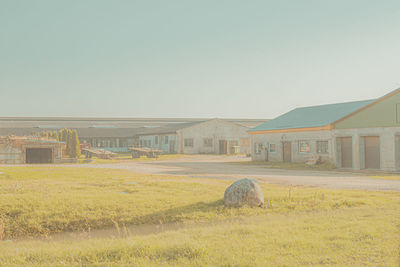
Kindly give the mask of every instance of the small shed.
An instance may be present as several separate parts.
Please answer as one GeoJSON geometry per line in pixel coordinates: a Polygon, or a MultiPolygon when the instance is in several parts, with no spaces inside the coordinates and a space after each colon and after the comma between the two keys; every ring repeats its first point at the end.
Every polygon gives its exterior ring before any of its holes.
{"type": "Polygon", "coordinates": [[[62,161],[63,157],[63,152],[65,149],[65,142],[60,142],[54,139],[45,138],[30,136],[0,136],[0,163],[5,164],[21,164],[28,163],[26,164],[41,163],[58,163],[62,161]]]}

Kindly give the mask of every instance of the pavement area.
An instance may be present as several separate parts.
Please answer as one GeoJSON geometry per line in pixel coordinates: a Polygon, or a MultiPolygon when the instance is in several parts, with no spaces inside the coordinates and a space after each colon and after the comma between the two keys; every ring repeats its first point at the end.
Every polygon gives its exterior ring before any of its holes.
{"type": "Polygon", "coordinates": [[[180,176],[187,176],[193,178],[206,178],[225,179],[232,180],[247,177],[258,179],[259,181],[273,184],[342,189],[347,189],[389,191],[400,191],[400,180],[393,180],[373,178],[366,173],[359,173],[339,171],[290,170],[276,169],[270,168],[266,166],[251,164],[249,158],[238,156],[200,155],[190,155],[167,160],[163,160],[139,162],[129,161],[119,163],[99,164],[64,164],[58,166],[69,167],[105,168],[129,170],[136,173],[151,174],[164,174],[180,176]]]}

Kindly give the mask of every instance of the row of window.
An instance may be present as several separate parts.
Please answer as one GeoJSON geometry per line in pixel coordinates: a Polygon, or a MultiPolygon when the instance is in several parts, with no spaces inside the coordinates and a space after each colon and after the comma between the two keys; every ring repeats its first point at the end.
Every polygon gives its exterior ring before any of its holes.
{"type": "MultiPolygon", "coordinates": [[[[328,141],[316,141],[316,153],[319,154],[327,154],[328,152],[328,141]]],[[[299,153],[309,153],[311,152],[310,145],[310,141],[299,141],[298,143],[299,153]]],[[[255,143],[255,154],[260,154],[264,148],[263,144],[259,143],[255,143]]],[[[268,152],[271,153],[276,153],[276,144],[270,144],[272,143],[268,144],[268,152]]]]}
{"type": "MultiPolygon", "coordinates": [[[[213,147],[213,139],[211,138],[204,138],[203,141],[203,146],[206,147],[213,147]]],[[[187,138],[185,139],[184,140],[184,147],[193,147],[194,145],[194,139],[192,138],[187,138]]]]}
{"type": "MultiPolygon", "coordinates": [[[[184,141],[184,147],[194,147],[194,139],[192,138],[185,138],[184,141]]],[[[206,147],[213,147],[213,138],[204,138],[203,141],[203,146],[206,147]]],[[[140,142],[141,146],[147,147],[151,147],[152,142],[150,141],[152,140],[141,140],[140,142]]],[[[157,136],[156,135],[154,141],[155,145],[158,145],[159,141],[159,137],[157,136]]],[[[164,144],[168,144],[169,138],[168,140],[168,136],[164,136],[164,144]]],[[[238,142],[236,140],[236,146],[238,142]]]]}
{"type": "MultiPolygon", "coordinates": [[[[164,136],[163,140],[164,139],[163,143],[164,141],[164,144],[168,144],[169,142],[169,136],[164,136]]],[[[156,146],[157,145],[159,144],[159,136],[155,136],[154,142],[156,146]]],[[[161,140],[161,137],[160,138],[161,140]]]]}

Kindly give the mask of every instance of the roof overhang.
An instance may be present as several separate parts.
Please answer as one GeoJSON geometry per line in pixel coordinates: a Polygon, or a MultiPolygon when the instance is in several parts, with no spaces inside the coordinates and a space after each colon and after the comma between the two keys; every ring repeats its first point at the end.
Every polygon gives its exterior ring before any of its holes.
{"type": "Polygon", "coordinates": [[[317,131],[332,130],[334,125],[330,124],[326,126],[314,127],[300,128],[282,129],[272,130],[254,131],[250,131],[249,134],[265,134],[282,133],[301,132],[317,131]]]}

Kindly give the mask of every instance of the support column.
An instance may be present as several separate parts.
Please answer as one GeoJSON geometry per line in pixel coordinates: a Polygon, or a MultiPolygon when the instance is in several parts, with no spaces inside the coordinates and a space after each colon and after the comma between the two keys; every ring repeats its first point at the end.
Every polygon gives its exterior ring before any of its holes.
{"type": "Polygon", "coordinates": [[[395,171],[396,169],[396,139],[394,134],[389,132],[387,133],[383,133],[380,137],[380,153],[381,169],[387,171],[395,171]]]}
{"type": "Polygon", "coordinates": [[[357,134],[352,136],[352,141],[353,147],[352,145],[353,159],[353,169],[356,170],[360,170],[360,148],[360,136],[357,134]]]}

